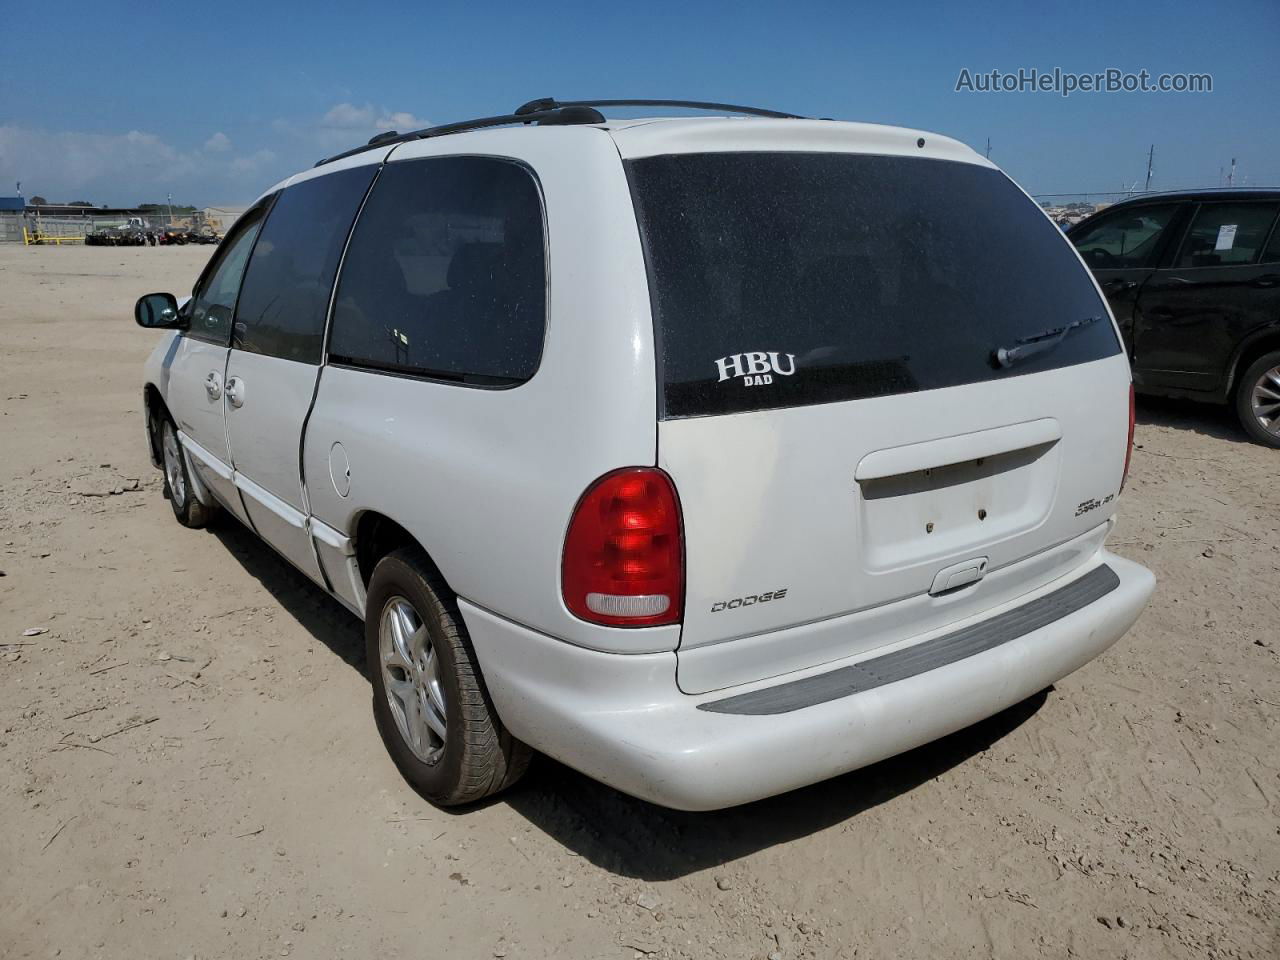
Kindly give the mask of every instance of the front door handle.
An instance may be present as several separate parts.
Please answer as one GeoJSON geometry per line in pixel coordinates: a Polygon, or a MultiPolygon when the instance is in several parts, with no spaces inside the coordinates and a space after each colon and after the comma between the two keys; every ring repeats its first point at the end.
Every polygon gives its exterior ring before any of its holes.
{"type": "Polygon", "coordinates": [[[226,383],[226,394],[227,398],[233,407],[239,408],[243,405],[245,398],[245,385],[243,380],[238,377],[230,377],[226,383]]]}
{"type": "Polygon", "coordinates": [[[1252,281],[1252,286],[1262,288],[1270,288],[1280,286],[1280,274],[1269,274],[1259,277],[1252,281]]]}
{"type": "Polygon", "coordinates": [[[209,372],[205,380],[205,389],[210,400],[216,400],[221,397],[223,386],[221,374],[217,370],[209,372]]]}
{"type": "Polygon", "coordinates": [[[1105,293],[1110,294],[1125,292],[1130,291],[1139,285],[1134,281],[1117,278],[1106,281],[1102,286],[1105,293]]]}

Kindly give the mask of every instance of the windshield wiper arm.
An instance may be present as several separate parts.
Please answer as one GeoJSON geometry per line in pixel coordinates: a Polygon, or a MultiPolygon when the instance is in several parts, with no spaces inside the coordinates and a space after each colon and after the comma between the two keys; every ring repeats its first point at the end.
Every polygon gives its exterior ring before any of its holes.
{"type": "Polygon", "coordinates": [[[1055,329],[1017,340],[1012,347],[998,347],[991,354],[996,366],[1007,368],[1020,361],[1055,348],[1073,331],[1101,320],[1102,316],[1091,316],[1077,320],[1055,329]]]}

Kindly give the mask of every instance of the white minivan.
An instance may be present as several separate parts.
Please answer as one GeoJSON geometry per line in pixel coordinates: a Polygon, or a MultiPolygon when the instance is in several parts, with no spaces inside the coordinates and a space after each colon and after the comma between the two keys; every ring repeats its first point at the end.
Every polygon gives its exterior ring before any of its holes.
{"type": "Polygon", "coordinates": [[[1133,441],[1130,370],[1104,297],[1069,243],[1032,200],[994,165],[958,142],[926,132],[714,105],[735,116],[609,120],[598,109],[636,101],[538,101],[509,115],[382,137],[274,186],[234,225],[185,302],[157,293],[138,301],[138,323],[170,330],[146,364],[146,428],[177,519],[194,527],[225,509],[364,622],[376,724],[401,774],[429,800],[444,805],[472,802],[514,782],[536,749],[636,797],[691,811],[736,805],[856,769],[965,727],[1044,689],[1106,650],[1136,621],[1155,584],[1150,572],[1105,550],[1133,441]]]}

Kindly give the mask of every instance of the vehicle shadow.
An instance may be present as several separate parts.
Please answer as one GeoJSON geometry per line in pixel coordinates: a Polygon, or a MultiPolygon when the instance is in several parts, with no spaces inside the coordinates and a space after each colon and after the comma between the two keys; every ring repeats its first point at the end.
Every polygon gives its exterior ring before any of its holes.
{"type": "Polygon", "coordinates": [[[343,661],[369,679],[366,663],[362,628],[359,620],[278,554],[255,534],[232,517],[223,515],[210,525],[210,531],[256,580],[275,597],[288,614],[343,661]]]}
{"type": "Polygon", "coordinates": [[[532,824],[596,866],[620,876],[652,882],[673,879],[726,864],[765,849],[832,827],[912,790],[987,749],[1032,717],[1046,703],[1048,689],[982,722],[927,745],[852,773],[775,797],[723,811],[690,813],[666,809],[629,797],[549,759],[538,756],[527,778],[513,791],[500,799],[532,824]]]}
{"type": "Polygon", "coordinates": [[[1139,395],[1136,402],[1136,420],[1138,424],[1168,427],[1195,432],[1212,438],[1250,444],[1254,442],[1241,426],[1232,407],[1185,400],[1139,395]]]}
{"type": "MultiPolygon", "coordinates": [[[[770,847],[829,828],[910,791],[980,753],[1030,719],[1046,702],[1048,689],[988,719],[938,741],[858,771],[776,797],[724,811],[691,813],[669,810],[623,794],[546,757],[536,757],[528,776],[514,789],[479,806],[503,804],[574,853],[619,876],[650,881],[669,880],[728,863],[770,847]]],[[[279,602],[286,612],[347,664],[369,679],[359,621],[234,519],[222,518],[210,531],[279,602]]],[[[449,812],[462,818],[479,809],[475,806],[449,812]]]]}

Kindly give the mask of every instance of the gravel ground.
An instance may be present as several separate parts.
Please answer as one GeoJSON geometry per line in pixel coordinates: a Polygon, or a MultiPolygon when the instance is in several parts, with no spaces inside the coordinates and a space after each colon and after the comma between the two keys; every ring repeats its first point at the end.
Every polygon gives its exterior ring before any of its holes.
{"type": "Polygon", "coordinates": [[[140,365],[156,337],[131,324],[132,300],[146,291],[187,287],[210,248],[28,248],[0,245],[0,865],[0,955],[7,957],[443,957],[691,958],[904,957],[1265,958],[1280,955],[1280,512],[1276,495],[1280,453],[1250,444],[1223,409],[1141,401],[1134,463],[1112,544],[1158,574],[1157,594],[1136,628],[1109,653],[1043,694],[969,730],[874,767],[768,801],[717,814],[676,814],[630,799],[545,759],[509,796],[456,814],[429,807],[398,778],[373,729],[358,623],[232,521],[200,533],[176,525],[142,445],[140,365]]]}

